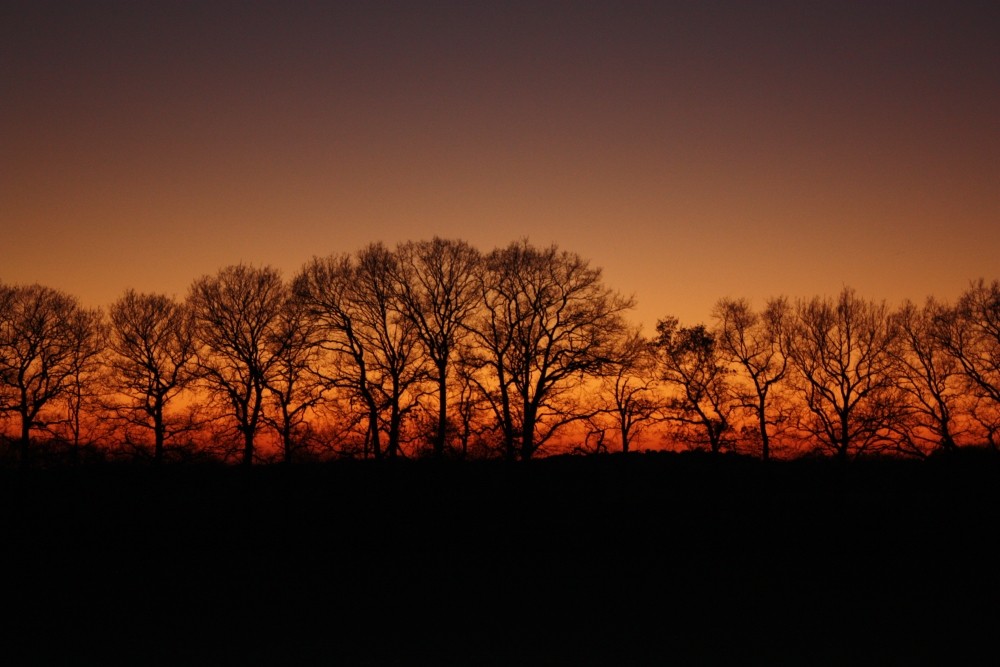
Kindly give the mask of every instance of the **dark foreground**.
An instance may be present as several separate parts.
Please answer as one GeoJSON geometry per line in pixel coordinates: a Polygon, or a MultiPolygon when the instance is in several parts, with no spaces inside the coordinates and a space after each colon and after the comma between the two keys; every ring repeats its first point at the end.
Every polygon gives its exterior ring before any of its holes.
{"type": "Polygon", "coordinates": [[[262,665],[583,665],[751,664],[828,665],[997,664],[1000,611],[1000,559],[994,543],[1000,524],[1000,462],[984,456],[921,463],[873,462],[842,468],[827,460],[764,465],[754,461],[673,455],[548,459],[527,465],[408,462],[393,467],[353,463],[298,468],[102,467],[0,473],[2,544],[3,664],[262,665]]]}

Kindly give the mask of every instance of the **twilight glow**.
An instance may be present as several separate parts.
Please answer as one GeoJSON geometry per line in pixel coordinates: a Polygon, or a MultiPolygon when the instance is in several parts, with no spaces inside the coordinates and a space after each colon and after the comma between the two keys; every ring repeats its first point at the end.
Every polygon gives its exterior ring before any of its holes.
{"type": "Polygon", "coordinates": [[[461,3],[306,3],[302,2],[102,3],[13,1],[0,7],[0,228],[0,281],[37,282],[76,294],[89,306],[106,306],[129,288],[182,296],[194,278],[239,261],[274,265],[290,276],[313,255],[355,250],[368,243],[451,236],[488,250],[522,237],[574,251],[604,268],[607,284],[638,299],[635,316],[648,330],[667,313],[689,322],[706,321],[717,298],[832,295],[848,284],[872,299],[954,298],[975,278],[1000,276],[1000,96],[998,92],[1000,9],[991,3],[831,2],[512,3],[483,8],[461,3]]]}

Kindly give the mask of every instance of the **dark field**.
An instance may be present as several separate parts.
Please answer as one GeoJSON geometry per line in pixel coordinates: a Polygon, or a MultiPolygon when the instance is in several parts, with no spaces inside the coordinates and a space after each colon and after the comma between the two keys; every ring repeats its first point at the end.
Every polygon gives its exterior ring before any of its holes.
{"type": "Polygon", "coordinates": [[[524,665],[751,664],[826,665],[997,664],[1000,559],[994,543],[1000,523],[1000,460],[982,453],[925,462],[872,461],[840,466],[829,460],[763,464],[743,459],[668,454],[546,459],[527,464],[402,462],[396,466],[355,462],[288,468],[169,467],[162,469],[111,466],[0,472],[4,620],[0,664],[252,665],[524,665]]]}

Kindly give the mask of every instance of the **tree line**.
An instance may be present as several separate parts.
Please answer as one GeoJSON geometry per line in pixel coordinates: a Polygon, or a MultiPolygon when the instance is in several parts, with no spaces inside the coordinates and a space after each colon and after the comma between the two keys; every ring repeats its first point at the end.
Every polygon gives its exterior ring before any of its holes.
{"type": "Polygon", "coordinates": [[[357,251],[311,258],[287,281],[275,268],[235,264],[194,280],[183,300],[128,290],[105,310],[84,308],[75,297],[42,285],[0,285],[0,405],[6,458],[27,462],[38,449],[153,460],[198,456],[243,462],[311,460],[343,456],[388,459],[417,456],[525,459],[555,451],[595,452],[677,447],[752,454],[764,458],[817,452],[843,459],[887,453],[922,457],[968,445],[996,447],[1000,419],[1000,282],[974,281],[953,305],[931,299],[894,308],[845,288],[837,296],[793,300],[776,296],[757,309],[745,298],[723,298],[715,304],[711,322],[686,325],[668,314],[649,336],[627,319],[636,302],[605,285],[601,270],[575,253],[522,240],[484,254],[463,240],[436,238],[390,246],[376,242],[357,251]]]}

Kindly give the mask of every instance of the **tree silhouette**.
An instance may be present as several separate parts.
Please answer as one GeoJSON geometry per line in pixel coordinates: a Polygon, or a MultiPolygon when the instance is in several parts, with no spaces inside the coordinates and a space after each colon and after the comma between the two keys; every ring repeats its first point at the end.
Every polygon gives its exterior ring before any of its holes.
{"type": "Polygon", "coordinates": [[[280,313],[286,298],[286,289],[277,270],[269,267],[257,268],[241,264],[226,267],[213,276],[204,276],[193,283],[188,298],[195,325],[195,339],[198,345],[198,366],[201,379],[227,403],[243,440],[242,464],[252,465],[255,449],[255,437],[258,432],[268,379],[278,360],[271,342],[280,323],[280,313]]]}
{"type": "Polygon", "coordinates": [[[448,383],[451,361],[461,337],[467,333],[466,325],[477,306],[476,273],[480,260],[479,252],[463,241],[442,239],[435,236],[431,241],[409,242],[398,246],[396,267],[398,274],[395,283],[400,304],[406,317],[410,319],[433,367],[438,397],[437,425],[433,443],[435,455],[439,457],[444,454],[448,425],[448,383]]]}
{"type": "Polygon", "coordinates": [[[31,430],[47,426],[41,419],[43,409],[68,392],[85,359],[92,355],[97,343],[93,339],[98,336],[99,314],[82,308],[74,297],[44,286],[33,284],[5,289],[0,318],[0,393],[4,410],[15,414],[19,421],[19,452],[22,463],[28,461],[31,430]]]}
{"type": "Polygon", "coordinates": [[[103,313],[99,310],[80,310],[73,326],[73,341],[72,367],[67,380],[66,390],[63,394],[62,401],[65,405],[66,413],[61,425],[67,432],[67,439],[72,446],[74,459],[78,460],[82,444],[92,445],[99,436],[99,430],[96,423],[87,413],[94,413],[100,402],[99,377],[103,367],[102,355],[106,349],[108,329],[103,313]]]}
{"type": "Polygon", "coordinates": [[[1000,448],[1000,281],[974,280],[952,307],[929,298],[922,308],[906,302],[895,312],[846,288],[836,298],[771,299],[756,313],[746,298],[722,298],[713,307],[714,326],[683,327],[672,316],[658,322],[655,340],[646,340],[625,319],[635,302],[604,286],[601,271],[576,254],[519,240],[484,255],[464,241],[438,238],[388,246],[374,242],[353,253],[312,259],[286,286],[275,269],[233,265],[194,281],[184,303],[129,290],[111,306],[107,323],[100,311],[83,309],[73,297],[40,285],[0,286],[0,413],[11,453],[26,461],[30,442],[46,436],[55,446],[119,441],[151,452],[157,462],[170,444],[197,449],[239,433],[242,462],[253,463],[262,425],[286,461],[307,454],[407,457],[426,453],[529,459],[565,444],[565,451],[605,451],[620,442],[623,453],[644,445],[648,426],[669,422],[678,438],[711,450],[758,447],[762,459],[793,454],[793,438],[843,459],[886,451],[915,457],[983,442],[1000,448]]]}
{"type": "Polygon", "coordinates": [[[650,342],[636,329],[629,329],[615,344],[615,350],[609,362],[601,373],[602,396],[606,397],[607,403],[594,418],[592,427],[603,441],[605,430],[616,430],[623,453],[629,453],[633,442],[645,428],[654,422],[662,407],[655,391],[655,377],[656,359],[650,342]],[[604,425],[610,416],[611,427],[604,425]]]}
{"type": "Polygon", "coordinates": [[[166,443],[172,433],[167,412],[174,401],[191,383],[194,377],[196,353],[193,324],[188,308],[163,295],[143,294],[129,290],[110,307],[110,327],[108,367],[111,388],[124,402],[116,402],[112,408],[126,423],[151,432],[153,437],[153,461],[159,462],[163,460],[166,443]]]}
{"type": "Polygon", "coordinates": [[[382,457],[379,429],[380,406],[376,395],[377,389],[369,379],[369,358],[372,354],[367,347],[367,340],[360,337],[356,297],[356,271],[354,258],[349,253],[313,259],[302,268],[293,281],[293,289],[297,298],[303,303],[317,327],[317,343],[326,356],[326,362],[321,371],[321,378],[328,387],[346,390],[364,406],[367,419],[365,450],[367,456],[369,444],[376,459],[382,457]]]}
{"type": "Polygon", "coordinates": [[[635,304],[632,299],[623,297],[603,285],[601,271],[573,253],[558,250],[555,245],[539,249],[522,240],[488,254],[480,274],[481,309],[471,324],[476,347],[470,361],[489,376],[479,384],[490,400],[503,432],[506,456],[513,459],[518,449],[522,459],[528,459],[562,426],[581,417],[557,402],[562,394],[603,369],[612,360],[613,345],[626,327],[623,314],[635,304]]]}
{"type": "Polygon", "coordinates": [[[680,426],[678,433],[682,438],[698,444],[707,444],[712,453],[718,453],[727,442],[727,434],[732,430],[731,417],[736,405],[731,399],[729,380],[730,372],[720,354],[715,337],[703,324],[682,328],[676,317],[668,317],[658,321],[655,345],[659,353],[659,366],[662,380],[679,392],[670,402],[667,419],[680,426]]]}
{"type": "Polygon", "coordinates": [[[765,461],[770,457],[772,429],[778,427],[781,417],[773,412],[774,395],[773,390],[785,378],[787,370],[787,359],[781,350],[781,335],[788,312],[787,302],[783,299],[771,299],[762,313],[755,312],[747,299],[722,299],[717,303],[713,314],[718,324],[717,343],[723,355],[742,370],[742,376],[748,380],[753,392],[740,398],[742,403],[750,409],[754,416],[761,446],[761,456],[765,461]]]}
{"type": "Polygon", "coordinates": [[[390,459],[400,454],[402,418],[417,405],[414,390],[426,376],[424,361],[420,354],[417,328],[412,319],[408,318],[398,297],[399,291],[396,278],[399,274],[397,259],[383,244],[371,244],[358,253],[354,295],[359,326],[356,332],[370,352],[369,376],[380,397],[380,411],[385,414],[388,435],[386,453],[390,459]]]}
{"type": "Polygon", "coordinates": [[[989,442],[996,447],[997,420],[1000,409],[1000,281],[995,280],[988,284],[982,278],[972,283],[961,296],[953,311],[940,313],[934,331],[939,341],[959,363],[968,382],[968,391],[980,400],[982,405],[976,416],[989,432],[989,442]]]}
{"type": "Polygon", "coordinates": [[[289,292],[281,308],[275,324],[271,329],[267,344],[274,361],[272,371],[265,379],[270,399],[267,403],[274,408],[274,415],[265,409],[262,418],[278,433],[281,442],[283,462],[292,463],[294,452],[302,445],[296,438],[304,431],[307,413],[323,399],[323,385],[319,373],[319,362],[318,325],[309,315],[308,308],[301,298],[289,292]]]}
{"type": "Polygon", "coordinates": [[[784,337],[784,347],[794,371],[793,376],[810,416],[800,425],[823,446],[830,448],[840,460],[846,460],[851,456],[879,449],[890,444],[889,431],[902,415],[903,401],[894,373],[898,333],[885,304],[861,299],[851,288],[845,288],[835,300],[817,298],[797,302],[794,317],[789,320],[784,337]]]}
{"type": "Polygon", "coordinates": [[[398,457],[403,417],[415,404],[411,395],[413,387],[426,375],[419,354],[416,328],[412,320],[404,315],[394,280],[398,271],[395,258],[382,244],[372,244],[356,254],[315,258],[303,268],[294,281],[294,289],[318,324],[319,344],[329,357],[330,367],[322,376],[330,386],[349,390],[363,403],[368,416],[367,441],[371,443],[375,458],[382,458],[380,431],[383,423],[387,424],[388,439],[385,453],[390,457],[398,457]]]}
{"type": "Polygon", "coordinates": [[[907,395],[907,420],[900,434],[908,452],[923,455],[930,446],[953,452],[969,427],[960,424],[958,417],[969,402],[970,395],[959,359],[950,353],[945,343],[955,322],[955,311],[929,298],[922,308],[906,301],[894,315],[902,343],[895,353],[897,357],[899,386],[907,395]]]}

